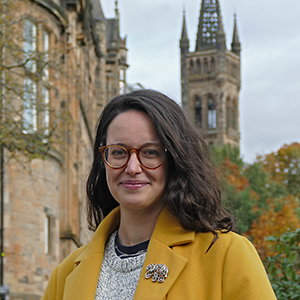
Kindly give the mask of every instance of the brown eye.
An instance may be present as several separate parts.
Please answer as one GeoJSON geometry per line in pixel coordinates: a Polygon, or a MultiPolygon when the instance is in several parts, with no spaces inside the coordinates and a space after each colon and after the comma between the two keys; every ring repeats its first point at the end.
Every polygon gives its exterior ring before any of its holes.
{"type": "Polygon", "coordinates": [[[111,155],[115,158],[124,158],[122,157],[127,156],[127,152],[124,148],[118,147],[110,147],[109,150],[109,155],[111,155]]]}

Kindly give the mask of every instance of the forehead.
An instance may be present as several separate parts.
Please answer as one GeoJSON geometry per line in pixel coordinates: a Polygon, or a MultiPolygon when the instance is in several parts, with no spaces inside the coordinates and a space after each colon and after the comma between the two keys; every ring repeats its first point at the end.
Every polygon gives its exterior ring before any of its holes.
{"type": "Polygon", "coordinates": [[[156,142],[155,143],[160,141],[155,128],[150,117],[146,113],[139,111],[134,110],[130,110],[120,114],[114,118],[108,127],[107,136],[107,144],[122,143],[130,146],[130,144],[137,146],[140,146],[146,143],[156,142]]]}

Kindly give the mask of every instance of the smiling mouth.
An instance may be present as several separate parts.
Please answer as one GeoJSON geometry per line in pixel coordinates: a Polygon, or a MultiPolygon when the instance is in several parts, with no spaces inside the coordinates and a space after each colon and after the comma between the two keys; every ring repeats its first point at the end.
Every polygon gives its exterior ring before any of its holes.
{"type": "Polygon", "coordinates": [[[149,184],[146,182],[137,182],[126,181],[119,183],[124,187],[128,189],[138,189],[146,186],[149,184]]]}

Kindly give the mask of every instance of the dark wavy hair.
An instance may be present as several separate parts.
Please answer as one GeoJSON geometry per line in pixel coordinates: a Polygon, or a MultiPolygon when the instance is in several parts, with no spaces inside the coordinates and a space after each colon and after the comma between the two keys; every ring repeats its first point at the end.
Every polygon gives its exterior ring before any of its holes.
{"type": "Polygon", "coordinates": [[[218,229],[227,232],[233,229],[235,222],[234,218],[224,210],[222,205],[220,184],[215,170],[210,161],[208,148],[202,136],[187,119],[184,112],[178,104],[162,93],[152,90],[138,90],[131,93],[115,97],[104,109],[99,119],[94,146],[94,161],[87,182],[87,199],[88,221],[91,230],[95,230],[103,218],[111,212],[118,204],[111,194],[106,181],[105,166],[99,150],[99,146],[106,145],[107,131],[112,120],[118,115],[129,110],[141,111],[147,114],[151,119],[164,148],[168,150],[168,178],[164,196],[164,202],[169,211],[179,218],[183,228],[203,232],[212,232],[216,240],[218,229]]]}

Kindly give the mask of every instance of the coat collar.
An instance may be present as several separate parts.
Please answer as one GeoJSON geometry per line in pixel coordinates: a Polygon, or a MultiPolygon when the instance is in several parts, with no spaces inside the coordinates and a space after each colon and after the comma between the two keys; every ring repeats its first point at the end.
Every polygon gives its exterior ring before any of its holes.
{"type": "Polygon", "coordinates": [[[193,242],[195,238],[195,232],[183,229],[178,219],[165,208],[164,207],[159,216],[153,233],[149,245],[143,268],[141,274],[135,294],[134,300],[144,299],[142,300],[153,300],[164,299],[169,290],[183,270],[188,261],[185,257],[181,256],[172,249],[175,246],[193,242]],[[164,264],[168,267],[169,271],[168,276],[163,283],[154,282],[150,279],[145,279],[146,266],[153,263],[164,264]]]}
{"type": "Polygon", "coordinates": [[[195,237],[195,231],[191,231],[183,229],[178,218],[173,215],[169,210],[164,207],[161,212],[158,218],[152,237],[156,239],[169,247],[172,247],[178,245],[189,243],[194,241],[195,237]]]}
{"type": "Polygon", "coordinates": [[[98,227],[93,236],[86,249],[78,256],[74,262],[76,264],[80,263],[83,259],[93,254],[104,253],[105,247],[106,242],[110,236],[114,231],[118,229],[120,221],[120,208],[118,207],[115,209],[105,218],[103,220],[98,227]]]}
{"type": "Polygon", "coordinates": [[[94,300],[96,290],[104,253],[106,241],[112,233],[119,227],[120,213],[119,208],[116,208],[103,220],[95,232],[90,242],[82,252],[74,259],[74,269],[66,279],[63,300],[83,300],[81,299],[90,300],[94,300]]]}
{"type": "MultiPolygon", "coordinates": [[[[171,287],[186,265],[187,259],[172,250],[173,246],[194,242],[196,232],[184,230],[180,224],[179,220],[164,207],[159,216],[149,244],[147,253],[134,298],[134,300],[138,300],[163,299],[171,287]],[[169,272],[168,276],[163,283],[154,282],[150,279],[145,279],[146,266],[155,263],[160,263],[164,264],[169,268],[169,272]]],[[[109,214],[101,223],[95,233],[91,241],[85,249],[74,261],[76,266],[72,273],[67,277],[65,286],[64,299],[80,300],[82,299],[93,300],[94,298],[103,257],[106,242],[112,232],[118,228],[120,219],[120,209],[118,207],[109,214]]]]}

